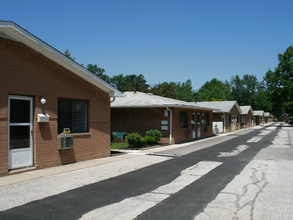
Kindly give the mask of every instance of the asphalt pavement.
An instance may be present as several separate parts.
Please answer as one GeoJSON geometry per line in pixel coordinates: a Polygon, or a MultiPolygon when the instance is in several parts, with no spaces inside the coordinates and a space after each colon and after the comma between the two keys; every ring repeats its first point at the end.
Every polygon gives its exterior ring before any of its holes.
{"type": "Polygon", "coordinates": [[[285,124],[268,124],[234,132],[188,143],[144,150],[133,150],[121,155],[57,167],[0,177],[0,219],[102,219],[289,219],[293,214],[290,208],[293,204],[292,193],[293,153],[292,149],[293,132],[292,127],[285,124]],[[219,153],[217,149],[224,150],[219,153]]]}

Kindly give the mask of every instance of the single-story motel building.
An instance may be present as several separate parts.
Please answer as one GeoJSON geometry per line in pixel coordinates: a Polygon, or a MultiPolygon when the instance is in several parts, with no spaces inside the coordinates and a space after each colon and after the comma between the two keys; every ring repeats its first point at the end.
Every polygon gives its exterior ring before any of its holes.
{"type": "Polygon", "coordinates": [[[256,124],[254,124],[253,115],[253,111],[251,106],[240,106],[241,112],[241,122],[240,120],[241,124],[241,128],[247,128],[252,126],[256,124]]]}
{"type": "Polygon", "coordinates": [[[253,113],[253,117],[256,124],[256,125],[260,125],[265,123],[264,111],[262,110],[254,110],[253,113]]]}
{"type": "Polygon", "coordinates": [[[1,76],[0,89],[0,175],[4,175],[15,169],[31,167],[38,169],[97,158],[110,156],[110,99],[117,96],[124,96],[121,92],[99,78],[51,46],[16,24],[9,21],[0,21],[0,72],[1,76]],[[59,135],[65,131],[71,130],[71,135],[59,135]]]}
{"type": "Polygon", "coordinates": [[[206,107],[213,108],[213,127],[214,133],[223,133],[228,132],[235,131],[240,129],[240,118],[241,110],[237,102],[238,101],[211,101],[209,102],[197,102],[197,106],[198,105],[202,107],[206,107]]]}
{"type": "Polygon", "coordinates": [[[185,142],[201,138],[208,137],[213,135],[212,125],[213,115],[213,108],[206,107],[202,107],[197,104],[177,100],[154,95],[149,93],[145,93],[136,91],[132,91],[128,92],[124,92],[124,97],[116,97],[115,101],[111,103],[111,132],[122,132],[129,133],[138,132],[144,137],[147,130],[156,129],[162,132],[163,136],[160,143],[172,143],[172,144],[185,142]]]}

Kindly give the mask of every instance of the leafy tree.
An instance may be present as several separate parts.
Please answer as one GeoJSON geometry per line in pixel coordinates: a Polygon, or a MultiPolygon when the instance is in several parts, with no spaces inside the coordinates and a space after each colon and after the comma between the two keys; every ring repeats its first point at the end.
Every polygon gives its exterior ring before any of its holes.
{"type": "Polygon", "coordinates": [[[76,59],[72,57],[71,56],[71,55],[68,49],[66,49],[64,53],[65,55],[66,56],[74,61],[76,59]]]}
{"type": "Polygon", "coordinates": [[[278,54],[278,58],[279,62],[278,66],[275,69],[275,71],[270,70],[265,74],[264,80],[266,83],[268,96],[273,104],[273,109],[272,113],[276,115],[276,116],[280,116],[283,110],[291,115],[293,114],[293,45],[289,46],[283,54],[278,54]]]}
{"type": "Polygon", "coordinates": [[[242,79],[237,75],[236,76],[231,78],[230,84],[231,88],[231,100],[237,100],[237,101],[240,106],[245,105],[250,105],[254,110],[258,110],[271,111],[272,106],[270,101],[269,100],[265,91],[265,84],[262,82],[258,82],[256,76],[252,75],[245,74],[242,79]]]}
{"type": "Polygon", "coordinates": [[[188,81],[182,83],[178,82],[176,85],[176,89],[177,91],[176,95],[178,100],[187,101],[187,102],[191,102],[195,101],[195,92],[192,88],[192,83],[190,79],[186,80],[188,81]]]}
{"type": "Polygon", "coordinates": [[[88,64],[87,66],[87,70],[88,70],[93,73],[100,78],[109,83],[110,81],[110,77],[108,75],[104,74],[105,70],[105,69],[98,67],[97,64],[88,64]]]}
{"type": "Polygon", "coordinates": [[[199,99],[199,101],[224,101],[229,100],[230,96],[230,85],[227,81],[223,82],[215,78],[214,78],[210,81],[208,81],[196,91],[196,95],[199,99]]]}
{"type": "Polygon", "coordinates": [[[157,84],[150,88],[149,91],[151,93],[155,95],[161,96],[164,97],[176,99],[177,98],[176,93],[176,87],[175,83],[174,83],[162,82],[164,83],[157,84]]]}
{"type": "Polygon", "coordinates": [[[190,79],[185,82],[182,83],[178,82],[179,83],[171,82],[164,82],[160,84],[158,84],[149,89],[149,92],[159,96],[171,98],[180,100],[190,102],[194,101],[195,93],[194,89],[193,91],[192,88],[191,81],[190,79]]]}
{"type": "Polygon", "coordinates": [[[110,83],[118,89],[123,92],[128,91],[133,91],[134,89],[135,84],[138,92],[142,88],[144,92],[145,91],[147,90],[149,86],[146,84],[146,80],[142,74],[138,75],[133,74],[129,75],[125,75],[121,74],[120,75],[114,76],[111,78],[110,79],[110,83]]]}

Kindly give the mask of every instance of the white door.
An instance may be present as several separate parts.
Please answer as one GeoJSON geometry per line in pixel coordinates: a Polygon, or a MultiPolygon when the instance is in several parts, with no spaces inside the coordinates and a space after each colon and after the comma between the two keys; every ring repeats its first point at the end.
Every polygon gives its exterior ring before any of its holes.
{"type": "Polygon", "coordinates": [[[192,133],[193,135],[193,139],[197,138],[196,137],[196,114],[194,111],[192,114],[192,125],[193,129],[192,133]]]}
{"type": "Polygon", "coordinates": [[[9,169],[13,169],[18,168],[32,166],[33,164],[33,136],[32,138],[33,132],[33,101],[32,97],[18,96],[9,96],[9,117],[8,124],[9,134],[8,141],[9,165],[9,169]]]}
{"type": "Polygon", "coordinates": [[[198,113],[198,122],[197,120],[198,128],[198,138],[202,137],[201,136],[201,113],[198,113]]]}

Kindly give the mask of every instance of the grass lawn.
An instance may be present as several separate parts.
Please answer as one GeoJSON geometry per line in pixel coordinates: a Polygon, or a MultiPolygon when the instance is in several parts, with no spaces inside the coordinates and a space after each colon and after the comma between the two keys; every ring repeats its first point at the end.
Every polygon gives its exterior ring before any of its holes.
{"type": "Polygon", "coordinates": [[[117,143],[111,142],[111,149],[119,149],[128,147],[130,145],[126,142],[120,143],[117,143]]]}

